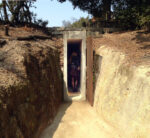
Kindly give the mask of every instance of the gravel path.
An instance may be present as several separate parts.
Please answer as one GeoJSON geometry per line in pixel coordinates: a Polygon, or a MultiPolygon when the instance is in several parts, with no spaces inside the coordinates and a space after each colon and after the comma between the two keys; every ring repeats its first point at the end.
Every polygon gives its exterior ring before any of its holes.
{"type": "Polygon", "coordinates": [[[75,102],[71,103],[65,103],[60,107],[59,111],[52,124],[53,125],[48,126],[43,132],[40,138],[119,138],[119,137],[115,131],[103,121],[101,120],[93,108],[86,102],[75,102]]]}

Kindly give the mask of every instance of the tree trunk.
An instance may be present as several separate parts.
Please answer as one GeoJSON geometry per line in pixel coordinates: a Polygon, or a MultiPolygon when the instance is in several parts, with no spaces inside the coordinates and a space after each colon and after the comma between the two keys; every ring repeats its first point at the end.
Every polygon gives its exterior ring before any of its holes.
{"type": "Polygon", "coordinates": [[[19,23],[19,16],[20,10],[23,6],[24,8],[24,2],[26,1],[22,0],[24,1],[18,1],[16,9],[12,12],[12,15],[11,22],[16,23],[16,24],[19,23]]]}
{"type": "Polygon", "coordinates": [[[3,9],[4,13],[4,18],[6,23],[8,23],[8,16],[6,6],[6,0],[2,0],[3,9]]]}
{"type": "Polygon", "coordinates": [[[113,0],[103,0],[103,16],[106,21],[109,21],[111,18],[111,1],[113,0]]]}

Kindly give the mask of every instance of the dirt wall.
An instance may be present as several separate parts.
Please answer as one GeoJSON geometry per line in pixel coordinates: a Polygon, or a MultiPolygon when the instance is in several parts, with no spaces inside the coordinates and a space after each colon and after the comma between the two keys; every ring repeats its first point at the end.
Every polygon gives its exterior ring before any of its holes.
{"type": "Polygon", "coordinates": [[[59,60],[59,54],[58,50],[52,47],[48,41],[44,42],[39,40],[38,42],[14,41],[7,41],[6,45],[0,48],[0,109],[0,137],[5,138],[34,138],[38,137],[43,128],[48,124],[50,124],[52,121],[62,100],[62,89],[63,91],[62,83],[63,85],[62,78],[62,73],[60,69],[59,60]]]}
{"type": "Polygon", "coordinates": [[[150,88],[150,68],[149,64],[137,66],[132,65],[127,62],[126,57],[124,53],[112,48],[105,45],[101,46],[101,47],[97,49],[96,53],[102,57],[100,64],[99,74],[98,79],[96,85],[94,106],[99,114],[99,116],[115,129],[119,134],[121,138],[149,138],[150,123],[149,125],[150,119],[150,92],[149,94],[150,88]]]}

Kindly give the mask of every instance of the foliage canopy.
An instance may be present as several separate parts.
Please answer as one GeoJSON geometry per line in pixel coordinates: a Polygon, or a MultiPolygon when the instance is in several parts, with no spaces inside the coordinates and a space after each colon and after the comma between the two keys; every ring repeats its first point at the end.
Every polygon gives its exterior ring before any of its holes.
{"type": "MultiPolygon", "coordinates": [[[[75,9],[77,7],[84,11],[86,11],[94,17],[98,17],[106,21],[113,20],[119,22],[119,27],[121,27],[125,29],[129,29],[144,28],[150,29],[150,0],[68,0],[69,1],[71,2],[75,9]]],[[[59,2],[63,2],[68,1],[66,0],[58,0],[59,2]]]]}
{"type": "Polygon", "coordinates": [[[34,7],[35,7],[34,4],[36,1],[37,0],[2,0],[2,2],[0,4],[0,20],[5,22],[6,23],[17,24],[24,23],[29,24],[33,23],[37,25],[45,27],[48,23],[48,21],[44,21],[41,19],[36,19],[36,14],[31,11],[31,8],[34,7]]]}

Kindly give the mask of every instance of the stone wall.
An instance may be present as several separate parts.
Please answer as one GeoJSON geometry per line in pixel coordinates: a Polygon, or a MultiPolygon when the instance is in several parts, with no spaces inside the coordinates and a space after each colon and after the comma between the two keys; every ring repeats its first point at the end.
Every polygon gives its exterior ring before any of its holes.
{"type": "Polygon", "coordinates": [[[96,53],[102,57],[100,64],[100,71],[96,85],[94,106],[102,119],[104,120],[115,129],[116,129],[119,134],[121,138],[149,138],[150,123],[150,68],[149,64],[138,66],[134,66],[126,62],[126,58],[125,54],[116,50],[111,47],[106,46],[102,46],[96,50],[96,53]]]}
{"type": "Polygon", "coordinates": [[[0,49],[0,76],[1,74],[0,81],[0,137],[5,138],[37,138],[42,130],[49,124],[51,123],[56,113],[59,106],[62,101],[62,94],[63,89],[62,74],[59,63],[59,53],[56,48],[51,47],[50,43],[46,42],[46,46],[44,41],[34,42],[29,42],[21,41],[23,42],[15,41],[7,41],[6,45],[0,49]]]}

